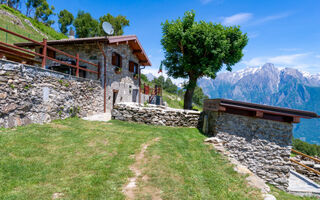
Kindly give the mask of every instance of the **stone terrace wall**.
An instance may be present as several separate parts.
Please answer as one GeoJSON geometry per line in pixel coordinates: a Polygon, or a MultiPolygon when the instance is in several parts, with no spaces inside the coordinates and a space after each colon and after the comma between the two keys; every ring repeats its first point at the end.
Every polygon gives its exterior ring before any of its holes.
{"type": "Polygon", "coordinates": [[[115,105],[114,109],[112,111],[112,117],[115,119],[125,121],[130,121],[148,124],[157,125],[169,126],[186,127],[197,127],[200,114],[200,112],[196,111],[185,110],[179,109],[174,109],[162,106],[149,105],[145,108],[142,104],[140,107],[137,103],[120,103],[115,105]]]}
{"type": "Polygon", "coordinates": [[[292,135],[292,124],[268,120],[219,112],[207,111],[202,114],[202,119],[207,118],[206,122],[202,123],[205,126],[203,128],[205,132],[209,132],[219,139],[230,153],[232,157],[248,167],[251,171],[267,182],[276,186],[281,189],[286,189],[288,186],[288,181],[290,169],[290,155],[292,135]]]}
{"type": "Polygon", "coordinates": [[[82,117],[103,111],[103,92],[100,82],[84,79],[74,77],[60,73],[35,67],[19,64],[12,62],[0,60],[0,127],[11,127],[35,123],[42,123],[61,118],[65,118],[76,115],[82,117]]]}

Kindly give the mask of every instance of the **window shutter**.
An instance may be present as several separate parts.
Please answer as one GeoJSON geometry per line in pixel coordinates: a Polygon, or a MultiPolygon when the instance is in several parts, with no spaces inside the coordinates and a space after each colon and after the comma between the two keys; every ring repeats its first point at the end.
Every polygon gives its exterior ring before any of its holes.
{"type": "Polygon", "coordinates": [[[117,65],[116,61],[117,57],[116,59],[116,54],[114,53],[112,53],[112,65],[117,65]]]}
{"type": "Polygon", "coordinates": [[[119,59],[119,63],[118,64],[120,65],[118,65],[121,69],[122,67],[122,57],[119,55],[118,54],[119,59]]]}
{"type": "Polygon", "coordinates": [[[139,74],[139,65],[135,63],[134,68],[134,72],[137,74],[139,74]]]}
{"type": "Polygon", "coordinates": [[[134,72],[134,64],[131,60],[129,63],[129,72],[134,72]]]}

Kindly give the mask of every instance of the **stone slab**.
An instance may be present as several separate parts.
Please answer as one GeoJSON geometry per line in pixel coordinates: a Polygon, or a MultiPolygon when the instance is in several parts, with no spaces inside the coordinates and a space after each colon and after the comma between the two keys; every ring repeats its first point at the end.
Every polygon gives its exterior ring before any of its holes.
{"type": "Polygon", "coordinates": [[[302,196],[316,196],[320,197],[320,185],[319,185],[305,176],[298,173],[292,170],[290,171],[289,186],[287,190],[291,193],[302,196]]]}

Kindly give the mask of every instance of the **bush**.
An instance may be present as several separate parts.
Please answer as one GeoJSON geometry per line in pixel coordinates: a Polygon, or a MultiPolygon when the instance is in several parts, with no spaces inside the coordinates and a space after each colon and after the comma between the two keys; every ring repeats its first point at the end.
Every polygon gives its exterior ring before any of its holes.
{"type": "Polygon", "coordinates": [[[320,146],[315,144],[310,144],[301,140],[297,139],[293,139],[293,149],[294,149],[310,156],[320,156],[320,146]]]}

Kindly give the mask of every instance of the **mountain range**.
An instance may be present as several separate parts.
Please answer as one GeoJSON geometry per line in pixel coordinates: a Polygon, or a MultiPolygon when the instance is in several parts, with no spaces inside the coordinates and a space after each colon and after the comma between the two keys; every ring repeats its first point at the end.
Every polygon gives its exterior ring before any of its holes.
{"type": "MultiPolygon", "coordinates": [[[[272,63],[268,63],[258,68],[247,68],[234,72],[224,72],[217,75],[216,79],[203,78],[198,81],[198,85],[202,88],[205,94],[212,98],[224,98],[261,104],[277,106],[311,111],[320,114],[320,74],[313,75],[309,73],[290,68],[276,68],[272,63]]],[[[300,123],[295,125],[294,130],[294,137],[299,138],[310,143],[320,144],[320,119],[302,119],[300,123]]]]}

